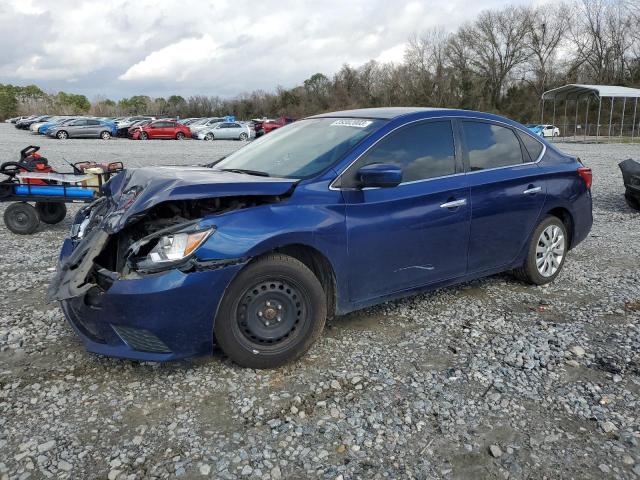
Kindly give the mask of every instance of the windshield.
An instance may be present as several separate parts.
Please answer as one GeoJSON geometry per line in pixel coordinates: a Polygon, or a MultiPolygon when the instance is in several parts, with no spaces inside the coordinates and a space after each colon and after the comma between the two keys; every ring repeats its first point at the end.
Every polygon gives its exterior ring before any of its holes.
{"type": "Polygon", "coordinates": [[[234,153],[214,166],[217,168],[231,170],[250,170],[276,177],[295,178],[309,177],[318,173],[336,162],[353,147],[383,125],[387,121],[374,119],[318,118],[299,121],[273,131],[234,153]]]}

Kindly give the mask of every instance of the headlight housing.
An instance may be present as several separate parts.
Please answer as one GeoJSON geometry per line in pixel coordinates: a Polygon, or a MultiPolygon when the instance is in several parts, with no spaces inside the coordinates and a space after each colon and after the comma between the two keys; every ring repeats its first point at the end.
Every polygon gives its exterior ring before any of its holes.
{"type": "Polygon", "coordinates": [[[167,233],[158,237],[154,245],[144,257],[140,258],[135,262],[136,266],[136,270],[147,271],[160,270],[176,264],[180,263],[190,257],[209,237],[214,231],[213,227],[207,229],[188,232],[177,232],[167,233]]]}

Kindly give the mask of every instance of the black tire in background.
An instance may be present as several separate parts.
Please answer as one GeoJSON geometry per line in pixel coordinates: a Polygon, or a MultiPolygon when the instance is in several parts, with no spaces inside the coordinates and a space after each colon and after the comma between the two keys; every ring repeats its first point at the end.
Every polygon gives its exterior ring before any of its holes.
{"type": "Polygon", "coordinates": [[[326,295],[318,279],[302,262],[290,256],[279,254],[269,254],[252,262],[243,269],[232,282],[225,293],[215,320],[214,329],[215,340],[230,359],[242,366],[252,368],[274,368],[296,359],[306,353],[322,332],[327,316],[326,295]]]}
{"type": "Polygon", "coordinates": [[[39,225],[39,218],[36,209],[31,205],[25,202],[16,202],[9,205],[4,212],[4,222],[8,229],[15,234],[26,235],[35,232],[39,225]]]}
{"type": "Polygon", "coordinates": [[[569,239],[566,228],[562,220],[554,216],[548,215],[541,221],[532,234],[527,249],[527,256],[523,266],[513,271],[516,277],[529,284],[542,285],[552,282],[560,273],[565,262],[569,244],[569,239]],[[539,270],[537,265],[538,257],[537,250],[540,245],[540,239],[543,232],[548,228],[554,226],[559,228],[562,234],[564,240],[563,244],[564,252],[559,266],[555,272],[548,276],[543,275],[539,270]]]}
{"type": "Polygon", "coordinates": [[[69,138],[68,134],[66,131],[62,130],[58,132],[57,131],[56,137],[59,139],[65,139],[69,138]]]}
{"type": "Polygon", "coordinates": [[[41,221],[48,224],[56,224],[62,221],[66,216],[67,212],[66,205],[60,202],[36,202],[35,207],[41,221]]]}
{"type": "Polygon", "coordinates": [[[625,194],[625,198],[627,205],[633,209],[640,211],[640,199],[628,191],[626,191],[625,194]]]}
{"type": "Polygon", "coordinates": [[[109,140],[111,137],[111,133],[107,131],[104,131],[100,133],[100,138],[104,140],[109,140]]]}

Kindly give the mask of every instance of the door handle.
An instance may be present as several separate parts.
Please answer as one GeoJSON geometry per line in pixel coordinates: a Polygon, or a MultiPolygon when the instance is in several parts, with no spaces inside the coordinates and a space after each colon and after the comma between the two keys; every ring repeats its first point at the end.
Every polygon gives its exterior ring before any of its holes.
{"type": "Polygon", "coordinates": [[[440,208],[446,208],[450,209],[455,208],[466,205],[467,202],[466,199],[459,199],[461,200],[457,200],[444,203],[440,205],[440,208]]]}
{"type": "Polygon", "coordinates": [[[539,187],[533,187],[526,189],[523,193],[523,194],[530,195],[541,192],[542,188],[538,186],[539,187]]]}

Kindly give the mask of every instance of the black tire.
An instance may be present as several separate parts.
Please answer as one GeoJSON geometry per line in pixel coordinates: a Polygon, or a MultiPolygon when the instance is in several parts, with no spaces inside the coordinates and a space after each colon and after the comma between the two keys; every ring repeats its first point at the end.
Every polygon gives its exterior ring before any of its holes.
{"type": "Polygon", "coordinates": [[[185,134],[181,132],[178,132],[176,135],[176,140],[184,140],[185,138],[185,134]]]}
{"type": "Polygon", "coordinates": [[[104,140],[108,140],[111,139],[111,133],[107,131],[104,131],[100,133],[100,138],[104,140]]]}
{"type": "Polygon", "coordinates": [[[211,133],[207,133],[204,138],[204,140],[209,141],[213,141],[214,139],[214,135],[211,133]]]}
{"type": "Polygon", "coordinates": [[[629,191],[625,192],[625,198],[627,205],[633,209],[640,211],[640,198],[637,197],[628,192],[629,191]]]}
{"type": "Polygon", "coordinates": [[[56,133],[56,137],[61,140],[69,138],[68,134],[66,131],[62,130],[56,133]]]}
{"type": "Polygon", "coordinates": [[[280,254],[270,254],[247,265],[232,282],[224,294],[214,325],[214,335],[218,344],[231,360],[242,366],[252,368],[274,368],[294,360],[305,354],[322,332],[327,315],[326,296],[318,279],[303,263],[289,256],[280,254]]]}
{"type": "Polygon", "coordinates": [[[141,132],[139,137],[141,141],[142,140],[147,140],[148,138],[148,136],[146,132],[141,132]]]}
{"type": "Polygon", "coordinates": [[[249,138],[248,137],[247,133],[244,133],[244,132],[239,135],[239,140],[244,141],[245,141],[249,138]]]}
{"type": "Polygon", "coordinates": [[[4,212],[4,220],[5,224],[10,231],[16,234],[27,235],[35,232],[39,225],[39,218],[36,209],[30,204],[23,202],[17,202],[9,205],[4,212]]]}
{"type": "Polygon", "coordinates": [[[531,235],[527,249],[527,255],[523,266],[513,271],[514,275],[521,280],[526,283],[537,285],[543,285],[552,282],[560,273],[565,262],[569,244],[569,239],[566,227],[561,219],[557,217],[549,215],[542,220],[531,235]],[[563,245],[564,251],[556,271],[548,275],[544,275],[538,270],[537,261],[539,260],[537,250],[542,233],[550,226],[555,226],[560,228],[564,240],[563,245]]]}
{"type": "Polygon", "coordinates": [[[66,204],[59,202],[36,202],[35,207],[39,217],[40,221],[49,224],[56,224],[62,221],[66,217],[67,211],[66,204]]]}

